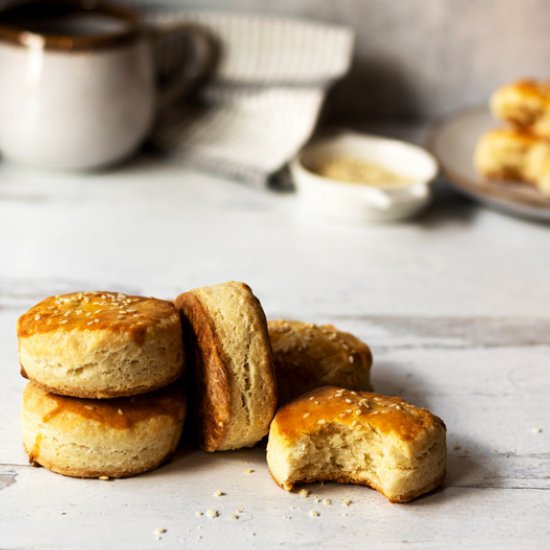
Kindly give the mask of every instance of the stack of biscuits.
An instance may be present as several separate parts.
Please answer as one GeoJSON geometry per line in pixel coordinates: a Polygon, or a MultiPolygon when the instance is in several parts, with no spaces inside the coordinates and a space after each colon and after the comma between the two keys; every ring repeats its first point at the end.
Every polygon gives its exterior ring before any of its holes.
{"type": "Polygon", "coordinates": [[[445,471],[445,426],[439,418],[400,399],[370,392],[371,351],[363,341],[330,325],[321,326],[297,321],[275,320],[268,323],[259,300],[245,283],[230,282],[184,292],[172,302],[108,292],[83,292],[47,298],[20,317],[17,328],[22,375],[30,380],[24,392],[22,416],[23,442],[31,462],[68,476],[105,478],[129,476],[155,468],[173,456],[181,436],[187,409],[191,433],[205,452],[225,451],[254,446],[268,434],[267,463],[275,482],[288,491],[298,484],[324,480],[363,484],[375,488],[392,501],[405,502],[440,485],[445,471]]]}
{"type": "Polygon", "coordinates": [[[186,410],[185,397],[181,381],[184,365],[181,325],[178,313],[173,304],[167,301],[108,292],[85,292],[47,298],[33,307],[19,319],[17,329],[22,375],[31,380],[24,391],[22,417],[23,443],[30,460],[61,474],[82,477],[122,477],[150,470],[164,462],[175,452],[182,430],[186,410]]]}
{"type": "Polygon", "coordinates": [[[476,148],[474,162],[476,168],[482,175],[491,180],[521,182],[532,185],[543,195],[550,196],[550,82],[539,82],[532,80],[522,80],[502,87],[493,94],[490,103],[491,111],[496,118],[506,123],[506,127],[490,130],[481,137],[476,148]]]}

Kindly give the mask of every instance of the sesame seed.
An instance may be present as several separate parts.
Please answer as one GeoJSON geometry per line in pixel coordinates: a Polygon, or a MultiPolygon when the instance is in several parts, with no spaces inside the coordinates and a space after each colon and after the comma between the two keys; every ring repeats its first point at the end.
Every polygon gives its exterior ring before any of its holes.
{"type": "Polygon", "coordinates": [[[315,398],[316,397],[313,396],[309,397],[309,400],[313,401],[315,398]]]}
{"type": "Polygon", "coordinates": [[[314,510],[310,510],[309,512],[309,516],[312,517],[319,517],[320,515],[320,513],[318,511],[314,510]]]}
{"type": "Polygon", "coordinates": [[[346,498],[347,499],[342,499],[342,505],[348,507],[354,502],[350,499],[346,498]]]}
{"type": "Polygon", "coordinates": [[[219,421],[218,424],[219,427],[223,427],[223,425],[224,425],[222,421],[219,421]]]}
{"type": "Polygon", "coordinates": [[[89,410],[94,410],[94,407],[90,405],[85,405],[85,408],[89,410]]]}
{"type": "Polygon", "coordinates": [[[40,320],[41,316],[40,314],[36,314],[34,317],[35,322],[36,321],[40,320]]]}
{"type": "Polygon", "coordinates": [[[319,405],[320,405],[320,403],[317,399],[315,402],[314,400],[314,404],[319,405]]]}
{"type": "Polygon", "coordinates": [[[316,422],[320,425],[322,425],[326,424],[326,420],[324,419],[320,419],[316,422]]]}
{"type": "Polygon", "coordinates": [[[348,414],[351,414],[353,412],[352,409],[346,409],[344,412],[348,414]]]}
{"type": "Polygon", "coordinates": [[[66,319],[64,319],[60,321],[60,324],[67,324],[68,322],[68,320],[66,319]]]}
{"type": "Polygon", "coordinates": [[[346,398],[345,401],[346,403],[351,404],[352,402],[352,400],[348,398],[346,398]]]}
{"type": "Polygon", "coordinates": [[[348,355],[348,362],[351,364],[355,363],[354,362],[354,358],[351,354],[349,357],[348,355]]]}
{"type": "Polygon", "coordinates": [[[358,421],[356,420],[355,420],[351,423],[351,427],[353,428],[359,425],[358,421]]]}
{"type": "Polygon", "coordinates": [[[123,410],[119,408],[117,412],[118,412],[119,415],[123,415],[124,414],[123,410]]]}
{"type": "Polygon", "coordinates": [[[201,511],[195,511],[195,517],[201,517],[205,514],[201,511]]]}
{"type": "Polygon", "coordinates": [[[543,431],[543,429],[539,427],[533,427],[532,429],[531,427],[531,432],[534,433],[542,433],[543,431]]]}
{"type": "Polygon", "coordinates": [[[307,489],[301,489],[298,494],[302,498],[308,498],[310,494],[310,491],[307,489]]]}
{"type": "Polygon", "coordinates": [[[311,413],[307,412],[303,414],[303,418],[306,418],[310,416],[310,414],[311,413]]]}
{"type": "Polygon", "coordinates": [[[110,479],[110,477],[105,475],[102,475],[97,478],[100,480],[105,481],[109,481],[110,479]]]}
{"type": "Polygon", "coordinates": [[[343,418],[344,417],[346,416],[346,413],[339,413],[339,417],[343,418]]]}
{"type": "Polygon", "coordinates": [[[326,506],[332,505],[332,500],[329,498],[324,498],[322,501],[323,505],[326,506]]]}
{"type": "Polygon", "coordinates": [[[210,509],[206,511],[206,516],[212,519],[219,517],[219,511],[214,509],[210,509]]]}
{"type": "Polygon", "coordinates": [[[247,469],[242,472],[245,474],[251,474],[255,472],[255,470],[253,469],[247,469]]]}
{"type": "Polygon", "coordinates": [[[226,493],[220,490],[216,490],[213,494],[213,496],[218,497],[225,496],[226,494],[226,493]]]}
{"type": "Polygon", "coordinates": [[[233,513],[230,516],[230,520],[235,521],[239,519],[240,518],[239,514],[233,513]]]}
{"type": "Polygon", "coordinates": [[[93,321],[89,321],[85,324],[88,326],[92,325],[93,323],[93,321]]]}

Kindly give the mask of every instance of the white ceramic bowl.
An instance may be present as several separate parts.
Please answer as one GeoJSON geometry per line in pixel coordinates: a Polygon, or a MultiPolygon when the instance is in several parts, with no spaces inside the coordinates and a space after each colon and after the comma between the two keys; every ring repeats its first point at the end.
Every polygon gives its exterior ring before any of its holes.
{"type": "Polygon", "coordinates": [[[438,171],[437,162],[431,154],[419,147],[402,141],[364,134],[344,133],[335,137],[316,142],[305,147],[290,163],[290,170],[294,183],[306,209],[311,212],[329,218],[356,222],[385,221],[396,220],[409,217],[416,213],[428,203],[431,195],[430,186],[438,171]],[[409,178],[411,183],[399,186],[373,186],[343,182],[320,176],[306,167],[316,165],[319,159],[338,156],[359,158],[372,162],[409,178]]]}

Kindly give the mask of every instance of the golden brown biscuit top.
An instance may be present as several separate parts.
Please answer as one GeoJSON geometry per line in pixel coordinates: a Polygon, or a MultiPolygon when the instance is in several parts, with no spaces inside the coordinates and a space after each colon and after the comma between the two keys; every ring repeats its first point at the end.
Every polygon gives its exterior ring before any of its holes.
{"type": "Polygon", "coordinates": [[[537,143],[541,142],[541,138],[526,130],[518,128],[498,128],[491,130],[485,134],[485,139],[505,139],[509,141],[511,140],[518,144],[531,146],[537,143]]]}
{"type": "Polygon", "coordinates": [[[320,430],[327,424],[334,423],[354,429],[373,429],[385,435],[395,434],[403,441],[413,441],[433,425],[445,429],[444,423],[437,417],[425,409],[411,405],[400,398],[368,392],[358,392],[330,386],[326,386],[311,391],[286,405],[277,412],[275,419],[279,433],[287,439],[291,440],[303,434],[307,434],[320,430]]]}
{"type": "Polygon", "coordinates": [[[353,366],[357,353],[361,353],[368,357],[372,360],[370,349],[366,344],[351,334],[338,330],[334,325],[320,325],[298,321],[280,320],[268,321],[268,326],[273,350],[283,354],[296,352],[301,353],[307,350],[325,358],[327,353],[333,354],[340,352],[346,356],[349,363],[353,366]]]}
{"type": "Polygon", "coordinates": [[[39,411],[42,415],[41,421],[45,424],[51,422],[80,422],[84,419],[95,421],[112,429],[127,429],[140,422],[158,416],[169,416],[177,421],[183,418],[185,411],[185,402],[184,393],[181,385],[177,383],[151,393],[132,397],[117,398],[104,400],[84,399],[65,396],[60,396],[49,393],[30,381],[25,390],[23,397],[25,409],[32,411],[39,411]]]}
{"type": "Polygon", "coordinates": [[[24,337],[59,330],[71,331],[94,330],[105,329],[116,332],[129,332],[137,343],[142,343],[149,328],[156,325],[164,319],[170,318],[177,319],[178,314],[174,305],[170,302],[162,300],[137,296],[131,296],[120,293],[98,291],[66,294],[47,298],[34,306],[19,318],[17,325],[17,337],[24,337]]]}
{"type": "Polygon", "coordinates": [[[525,79],[516,82],[504,87],[505,88],[514,89],[522,95],[533,97],[545,102],[550,103],[550,82],[538,81],[530,79],[525,79]]]}

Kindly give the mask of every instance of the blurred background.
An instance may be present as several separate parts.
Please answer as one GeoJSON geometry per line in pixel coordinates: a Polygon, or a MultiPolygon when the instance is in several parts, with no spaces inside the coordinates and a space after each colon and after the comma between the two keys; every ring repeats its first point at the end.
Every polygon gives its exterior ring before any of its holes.
{"type": "Polygon", "coordinates": [[[546,0],[342,0],[329,2],[325,0],[169,0],[143,2],[129,1],[144,10],[167,8],[211,9],[262,14],[273,14],[311,19],[350,26],[356,33],[355,57],[350,74],[334,88],[327,104],[329,120],[340,123],[353,123],[362,118],[390,118],[415,122],[436,118],[459,107],[484,103],[496,87],[519,76],[544,77],[548,72],[550,2],[546,0]]]}

